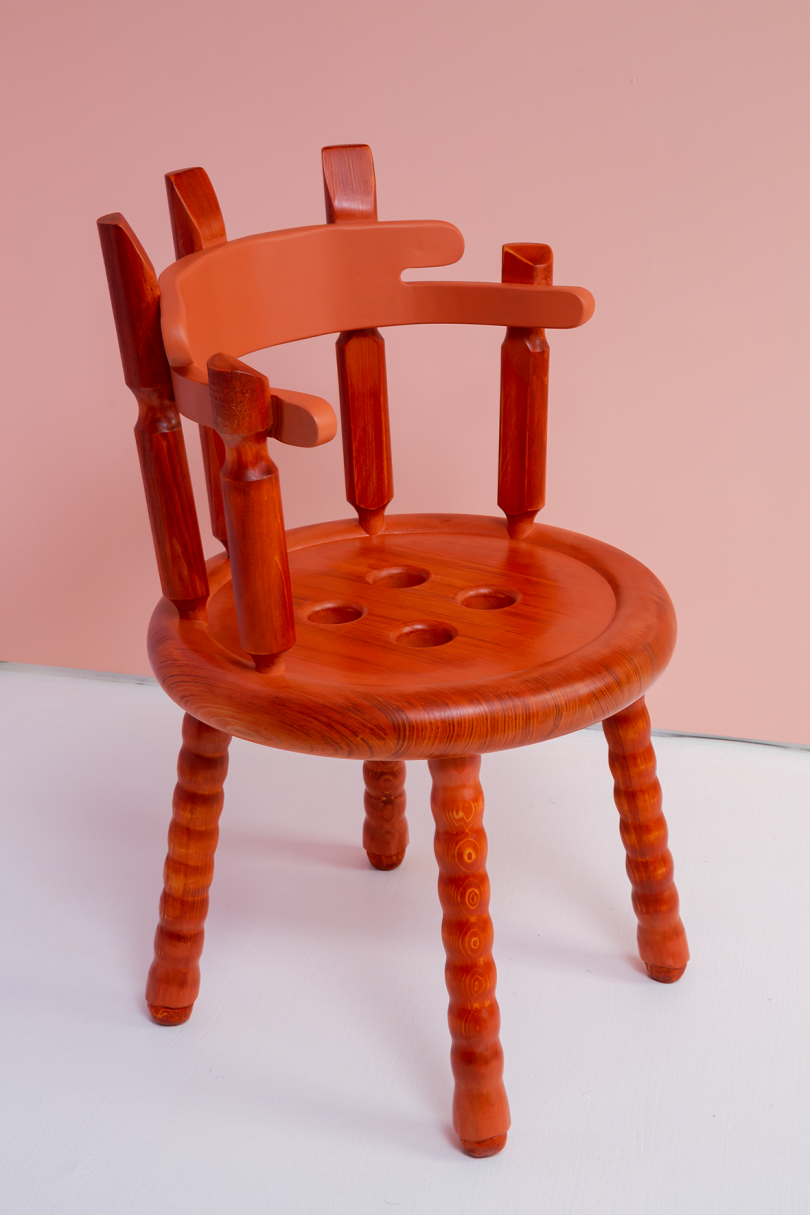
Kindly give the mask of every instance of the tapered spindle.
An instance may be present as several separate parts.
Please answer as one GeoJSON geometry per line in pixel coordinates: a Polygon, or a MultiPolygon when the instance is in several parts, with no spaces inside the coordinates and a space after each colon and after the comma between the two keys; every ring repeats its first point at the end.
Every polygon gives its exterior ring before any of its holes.
{"type": "Polygon", "coordinates": [[[665,983],[677,981],[685,970],[689,955],[685,931],[679,913],[678,893],[673,881],[674,869],[672,857],[668,847],[668,829],[662,810],[661,786],[656,776],[656,759],[651,740],[649,715],[643,697],[626,709],[603,722],[604,733],[608,742],[610,768],[614,778],[614,798],[620,815],[621,835],[627,855],[627,871],[633,891],[632,899],[638,922],[638,942],[639,954],[652,978],[665,983]]]}
{"type": "Polygon", "coordinates": [[[492,955],[493,930],[489,912],[490,885],[486,870],[487,842],[483,826],[484,798],[479,780],[480,756],[429,759],[433,784],[431,803],[436,828],[434,848],[439,867],[439,895],[443,912],[442,933],[447,958],[445,976],[450,999],[448,1017],[451,1035],[451,1062],[455,1083],[453,1125],[468,1155],[491,1156],[503,1149],[510,1124],[509,1106],[503,1082],[503,1054],[499,1038],[500,1014],[495,994],[496,970],[492,955]]]}
{"type": "Polygon", "coordinates": [[[363,832],[363,844],[371,864],[379,870],[390,870],[399,866],[404,858],[409,838],[407,821],[405,817],[406,801],[405,787],[406,765],[400,761],[366,761],[363,765],[365,788],[364,803],[366,815],[363,832]]]}
{"type": "MultiPolygon", "coordinates": [[[[506,513],[509,536],[518,539],[528,534],[545,499],[549,348],[544,329],[508,327],[501,351],[501,401],[498,506],[506,513]]],[[[552,282],[553,254],[549,246],[540,244],[515,244],[503,246],[502,282],[550,286],[552,282]]]]}
{"type": "MultiPolygon", "coordinates": [[[[376,328],[341,332],[336,344],[342,428],[346,497],[357,512],[361,526],[372,537],[384,529],[384,510],[393,498],[393,482],[384,339],[376,328]]],[[[322,156],[327,222],[340,224],[377,220],[376,185],[371,150],[365,144],[323,148],[322,156]]]]}
{"type": "Polygon", "coordinates": [[[137,399],[139,414],[135,435],[163,595],[172,601],[183,616],[194,617],[203,612],[209,590],[180,417],[176,407],[160,327],[160,292],[153,266],[128,223],[120,213],[114,213],[97,220],[126,383],[137,399]]]}
{"type": "Polygon", "coordinates": [[[361,526],[371,536],[383,531],[385,509],[393,497],[393,483],[384,340],[377,328],[341,332],[336,345],[347,501],[356,509],[361,526]]]}
{"type": "Polygon", "coordinates": [[[223,788],[228,766],[229,735],[214,729],[186,714],[183,723],[183,745],[179,755],[168,851],[164,869],[164,888],[160,903],[160,917],[154,944],[155,955],[148,977],[146,997],[153,1018],[162,1025],[175,1025],[186,1021],[191,1014],[200,986],[200,961],[219,830],[218,826],[224,798],[223,788]]]}
{"type": "MultiPolygon", "coordinates": [[[[175,253],[177,259],[227,241],[224,221],[215,192],[206,171],[201,166],[167,173],[165,179],[175,253]]],[[[213,428],[200,424],[199,429],[212,533],[228,550],[221,481],[221,468],[225,458],[224,446],[213,428]]]]}
{"type": "Polygon", "coordinates": [[[322,148],[322,160],[326,214],[327,223],[340,223],[377,220],[376,181],[372,154],[369,145],[337,145],[322,148]]]}
{"type": "Polygon", "coordinates": [[[214,428],[200,424],[199,430],[209,508],[209,514],[212,534],[221,542],[227,553],[228,545],[221,475],[226,453],[225,446],[214,428]]]}
{"type": "Polygon", "coordinates": [[[208,360],[209,386],[216,429],[226,446],[226,459],[222,471],[223,496],[240,644],[252,656],[258,671],[280,669],[282,655],[295,643],[295,635],[287,553],[278,472],[267,451],[267,435],[273,424],[271,396],[267,378],[238,360],[219,353],[208,360]]]}
{"type": "Polygon", "coordinates": [[[181,258],[195,252],[226,242],[227,238],[224,221],[217,197],[207,172],[201,166],[165,173],[165,179],[176,259],[181,258]]]}

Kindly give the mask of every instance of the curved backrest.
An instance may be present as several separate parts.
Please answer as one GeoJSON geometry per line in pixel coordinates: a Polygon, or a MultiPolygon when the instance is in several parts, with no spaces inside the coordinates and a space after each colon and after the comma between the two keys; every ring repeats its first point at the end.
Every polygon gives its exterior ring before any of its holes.
{"type": "Polygon", "coordinates": [[[594,310],[593,296],[583,288],[496,283],[438,282],[402,282],[404,269],[454,264],[463,254],[463,237],[453,225],[437,221],[387,222],[363,221],[349,224],[331,224],[271,232],[221,244],[173,263],[160,277],[163,335],[168,361],[173,368],[204,368],[210,356],[222,350],[238,358],[252,351],[323,334],[379,326],[415,324],[480,324],[506,326],[570,328],[586,323],[594,310]]]}

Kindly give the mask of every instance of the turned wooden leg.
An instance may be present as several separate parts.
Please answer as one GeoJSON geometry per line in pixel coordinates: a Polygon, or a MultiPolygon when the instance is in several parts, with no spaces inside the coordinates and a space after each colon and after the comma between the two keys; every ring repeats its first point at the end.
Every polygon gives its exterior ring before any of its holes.
{"type": "Polygon", "coordinates": [[[500,1013],[495,995],[496,969],[492,956],[493,926],[488,912],[490,889],[486,871],[487,841],[483,826],[484,796],[478,779],[480,756],[431,759],[429,765],[433,781],[431,804],[436,827],[434,847],[439,866],[439,893],[443,914],[442,932],[447,958],[445,976],[450,999],[448,1015],[452,1044],[451,1062],[455,1083],[452,1121],[464,1151],[473,1156],[492,1156],[504,1147],[510,1123],[509,1106],[503,1082],[503,1053],[499,1039],[500,1013]]]}
{"type": "Polygon", "coordinates": [[[363,831],[363,846],[367,853],[370,863],[377,869],[388,870],[398,867],[404,858],[409,838],[407,822],[405,815],[406,799],[405,788],[406,766],[402,761],[367,761],[362,765],[365,784],[364,806],[366,814],[363,831]]]}
{"type": "Polygon", "coordinates": [[[627,871],[633,890],[632,901],[638,920],[638,941],[639,953],[651,978],[664,983],[675,982],[683,975],[689,956],[685,931],[679,915],[679,899],[673,880],[673,859],[667,847],[668,831],[663,813],[661,788],[656,776],[656,757],[651,743],[649,715],[643,697],[626,709],[603,722],[603,729],[608,743],[610,768],[614,778],[614,796],[621,820],[621,835],[627,854],[627,871]]]}
{"type": "Polygon", "coordinates": [[[186,713],[183,723],[183,742],[178,761],[178,778],[173,801],[173,815],[168,838],[169,848],[164,869],[164,889],[160,900],[159,923],[155,938],[155,957],[148,976],[146,997],[152,1018],[161,1025],[177,1025],[189,1019],[199,990],[200,980],[199,960],[203,949],[204,929],[219,832],[218,824],[224,800],[223,785],[227,773],[230,736],[206,725],[186,713]]]}

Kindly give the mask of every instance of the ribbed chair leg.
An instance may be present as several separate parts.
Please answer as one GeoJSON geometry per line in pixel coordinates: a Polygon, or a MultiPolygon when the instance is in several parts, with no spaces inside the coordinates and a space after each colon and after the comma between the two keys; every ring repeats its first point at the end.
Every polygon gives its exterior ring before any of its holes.
{"type": "Polygon", "coordinates": [[[448,1017],[451,1036],[451,1062],[455,1083],[453,1123],[464,1150],[472,1156],[492,1156],[504,1147],[510,1123],[509,1106],[503,1082],[503,1054],[499,1038],[500,1014],[495,994],[496,970],[492,956],[493,928],[489,913],[490,886],[486,870],[487,842],[483,826],[484,796],[478,779],[480,756],[440,758],[428,761],[433,780],[431,804],[435,822],[435,852],[439,866],[439,895],[443,912],[442,935],[447,957],[445,976],[450,999],[448,1017]]]}
{"type": "Polygon", "coordinates": [[[366,814],[363,831],[363,846],[372,865],[379,870],[389,870],[398,867],[404,858],[409,838],[407,821],[405,817],[406,799],[405,789],[406,767],[405,762],[393,761],[367,761],[362,765],[365,785],[364,805],[366,814]]]}
{"type": "Polygon", "coordinates": [[[638,920],[638,949],[650,976],[661,983],[676,982],[684,972],[689,956],[685,930],[679,915],[679,898],[673,879],[673,859],[667,846],[668,832],[662,809],[661,787],[656,777],[656,759],[651,740],[649,715],[643,697],[626,709],[603,722],[603,729],[608,743],[610,768],[614,778],[614,796],[621,822],[620,829],[627,856],[627,871],[633,890],[632,901],[638,920]]]}
{"type": "Polygon", "coordinates": [[[218,825],[224,799],[223,787],[228,767],[228,748],[232,738],[186,714],[183,723],[183,742],[178,761],[178,778],[173,801],[173,815],[168,838],[169,847],[164,870],[164,889],[160,900],[159,923],[155,938],[155,954],[147,982],[146,997],[152,1018],[161,1025],[177,1025],[189,1019],[199,991],[201,954],[219,829],[218,825]]]}

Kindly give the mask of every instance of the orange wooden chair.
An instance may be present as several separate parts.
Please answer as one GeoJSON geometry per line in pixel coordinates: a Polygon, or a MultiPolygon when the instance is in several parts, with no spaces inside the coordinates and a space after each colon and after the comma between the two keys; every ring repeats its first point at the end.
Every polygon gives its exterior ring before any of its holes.
{"type": "Polygon", "coordinates": [[[643,695],[670,659],[676,631],[671,601],[653,574],[626,554],[593,539],[533,522],[544,501],[548,348],[544,328],[578,326],[590,318],[594,301],[586,290],[552,285],[552,252],[546,245],[506,245],[501,283],[402,282],[402,270],[454,263],[464,250],[459,230],[442,222],[377,222],[373,162],[367,146],[323,149],[327,223],[228,241],[216,197],[202,168],[166,175],[177,260],[159,279],[123,215],[107,215],[98,221],[126,382],[138,400],[137,442],[164,596],[152,616],[148,642],[151,663],[164,690],[186,713],[148,1002],[157,1023],[174,1026],[188,1019],[199,990],[199,966],[231,735],[287,750],[365,760],[364,848],[377,869],[394,869],[406,854],[405,759],[427,759],[431,770],[455,1090],[453,1122],[465,1152],[484,1157],[502,1149],[510,1122],[503,1081],[479,766],[481,753],[534,743],[602,722],[607,739],[643,961],[654,980],[675,982],[688,961],[643,695]],[[498,501],[504,518],[438,514],[385,515],[393,495],[384,342],[376,327],[420,323],[503,325],[498,501]],[[358,518],[284,531],[278,473],[268,454],[267,438],[309,447],[331,439],[337,426],[330,406],[321,399],[273,387],[239,358],[260,348],[335,332],[347,496],[358,518]],[[201,425],[212,529],[227,551],[204,562],[178,413],[201,425]]]}

